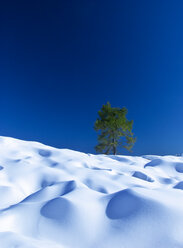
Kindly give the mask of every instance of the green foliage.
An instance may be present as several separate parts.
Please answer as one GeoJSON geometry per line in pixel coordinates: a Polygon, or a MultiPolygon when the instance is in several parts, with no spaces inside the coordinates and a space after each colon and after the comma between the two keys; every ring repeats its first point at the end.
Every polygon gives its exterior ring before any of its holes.
{"type": "Polygon", "coordinates": [[[130,121],[126,119],[127,110],[125,107],[121,108],[117,108],[111,107],[111,105],[108,101],[107,104],[102,106],[102,108],[98,113],[99,117],[96,121],[94,127],[95,130],[100,132],[98,136],[98,144],[95,148],[97,152],[102,153],[108,154],[112,152],[113,154],[117,154],[117,147],[125,148],[130,152],[136,140],[137,139],[133,137],[132,129],[133,125],[133,120],[130,121]]]}

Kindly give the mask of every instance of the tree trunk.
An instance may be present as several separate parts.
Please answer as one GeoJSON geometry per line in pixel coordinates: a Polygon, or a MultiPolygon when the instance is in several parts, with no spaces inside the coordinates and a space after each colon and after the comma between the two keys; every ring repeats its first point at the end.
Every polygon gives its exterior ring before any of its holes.
{"type": "Polygon", "coordinates": [[[116,149],[115,142],[115,138],[113,136],[113,155],[116,155],[116,149]]]}
{"type": "Polygon", "coordinates": [[[116,155],[117,153],[116,146],[113,146],[113,155],[116,155]]]}

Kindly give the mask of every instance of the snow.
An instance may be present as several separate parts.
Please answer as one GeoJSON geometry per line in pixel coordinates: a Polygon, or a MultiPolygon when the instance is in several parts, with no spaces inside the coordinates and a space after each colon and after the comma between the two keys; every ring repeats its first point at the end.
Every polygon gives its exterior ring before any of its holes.
{"type": "Polygon", "coordinates": [[[66,149],[58,149],[35,142],[23,141],[7,137],[0,137],[0,248],[7,248],[123,248],[183,248],[183,157],[171,156],[162,156],[148,155],[139,157],[135,156],[120,156],[87,154],[66,149]]]}

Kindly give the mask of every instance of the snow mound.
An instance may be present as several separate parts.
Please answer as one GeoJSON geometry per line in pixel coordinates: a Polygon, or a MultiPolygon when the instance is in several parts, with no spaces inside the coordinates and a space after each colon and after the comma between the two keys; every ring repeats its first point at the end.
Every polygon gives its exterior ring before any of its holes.
{"type": "Polygon", "coordinates": [[[92,155],[65,149],[58,149],[35,142],[28,142],[6,137],[0,137],[0,248],[7,248],[13,247],[24,248],[123,248],[183,248],[183,157],[146,155],[141,157],[130,156],[92,155]]]}

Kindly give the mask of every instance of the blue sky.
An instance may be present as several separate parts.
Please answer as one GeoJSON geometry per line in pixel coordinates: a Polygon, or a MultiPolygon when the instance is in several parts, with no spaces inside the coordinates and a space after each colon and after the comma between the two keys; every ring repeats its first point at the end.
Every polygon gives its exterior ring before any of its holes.
{"type": "Polygon", "coordinates": [[[173,154],[183,152],[183,27],[183,1],[161,1],[135,1],[104,1],[96,0],[74,1],[70,0],[60,1],[7,1],[1,3],[0,16],[0,123],[0,135],[14,137],[27,140],[36,140],[53,146],[93,153],[97,136],[93,128],[94,123],[97,117],[97,111],[109,100],[114,107],[128,107],[128,118],[134,120],[134,132],[138,139],[133,149],[134,155],[149,154],[173,154]]]}

